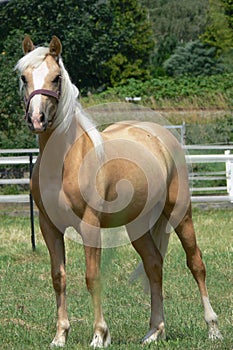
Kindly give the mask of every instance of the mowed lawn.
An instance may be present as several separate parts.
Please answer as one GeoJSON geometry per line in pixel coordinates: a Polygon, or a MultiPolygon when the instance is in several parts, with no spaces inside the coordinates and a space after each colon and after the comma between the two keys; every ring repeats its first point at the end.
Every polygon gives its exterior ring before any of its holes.
{"type": "MultiPolygon", "coordinates": [[[[191,275],[186,267],[185,256],[180,243],[173,232],[164,266],[164,300],[166,320],[166,341],[160,342],[156,345],[145,346],[144,349],[180,349],[184,350],[197,349],[206,349],[233,350],[233,344],[233,268],[233,221],[232,210],[206,210],[194,209],[194,218],[198,240],[207,268],[207,283],[212,304],[219,317],[219,325],[224,339],[220,341],[211,342],[207,336],[207,329],[204,321],[202,308],[197,287],[191,275]]],[[[13,350],[27,349],[38,350],[48,349],[55,333],[56,317],[55,299],[50,276],[50,264],[47,250],[39,232],[38,223],[36,218],[36,238],[37,248],[36,252],[32,252],[30,241],[30,225],[28,217],[12,216],[2,213],[0,217],[0,342],[0,349],[13,350]]],[[[103,253],[102,265],[103,277],[103,307],[106,320],[109,326],[112,338],[112,344],[109,349],[135,350],[143,348],[139,341],[148,331],[150,308],[149,296],[144,294],[140,284],[131,285],[128,281],[131,273],[137,265],[139,258],[131,246],[127,245],[119,248],[105,249],[103,253]]],[[[72,329],[65,349],[88,349],[92,336],[92,330],[93,318],[91,300],[85,286],[85,265],[82,245],[67,239],[67,294],[69,315],[72,329]]]]}

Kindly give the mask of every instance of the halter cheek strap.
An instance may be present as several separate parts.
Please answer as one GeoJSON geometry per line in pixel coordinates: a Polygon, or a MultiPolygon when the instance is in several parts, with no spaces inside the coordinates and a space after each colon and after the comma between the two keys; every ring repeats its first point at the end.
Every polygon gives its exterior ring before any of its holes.
{"type": "Polygon", "coordinates": [[[28,117],[28,113],[31,100],[35,95],[42,95],[54,97],[57,101],[58,103],[61,95],[61,82],[59,85],[59,90],[56,92],[51,90],[45,89],[39,89],[32,91],[32,92],[29,96],[27,100],[25,97],[25,106],[26,104],[25,113],[25,117],[23,118],[27,119],[28,117]]]}

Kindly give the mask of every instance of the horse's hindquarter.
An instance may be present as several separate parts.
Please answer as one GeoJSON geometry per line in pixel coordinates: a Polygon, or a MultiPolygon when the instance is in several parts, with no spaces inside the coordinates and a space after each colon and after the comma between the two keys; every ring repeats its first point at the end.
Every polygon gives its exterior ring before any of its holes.
{"type": "MultiPolygon", "coordinates": [[[[124,122],[111,125],[103,132],[104,136],[114,148],[114,140],[118,144],[122,144],[121,154],[125,153],[129,156],[129,160],[124,163],[120,159],[112,162],[113,168],[117,169],[116,173],[124,178],[129,179],[134,186],[135,192],[133,206],[137,206],[138,210],[142,210],[147,200],[147,207],[150,208],[159,204],[159,206],[165,206],[170,215],[175,207],[173,215],[180,217],[183,215],[190,202],[188,175],[183,149],[175,137],[166,129],[158,124],[147,122],[124,122]],[[121,163],[122,164],[121,173],[119,170],[121,163]],[[130,165],[131,162],[137,165],[130,165]],[[125,146],[127,151],[123,150],[125,146]]],[[[111,179],[112,175],[107,177],[111,179]]],[[[111,175],[111,168],[109,172],[111,175]]]]}
{"type": "MultiPolygon", "coordinates": [[[[107,154],[111,160],[107,163],[106,170],[106,186],[108,190],[106,193],[106,198],[109,202],[105,203],[111,207],[114,200],[120,204],[127,202],[127,196],[132,190],[133,194],[129,203],[122,212],[115,211],[117,220],[123,221],[126,216],[129,222],[140,214],[144,215],[158,204],[160,206],[165,206],[165,202],[168,195],[170,184],[176,175],[178,166],[179,172],[184,181],[187,176],[183,152],[179,143],[169,131],[160,126],[153,123],[127,123],[119,123],[109,126],[103,133],[106,147],[105,148],[107,154]],[[120,183],[122,179],[126,180],[120,188],[120,183]],[[119,191],[116,190],[116,184],[119,184],[119,191]]],[[[188,192],[188,186],[183,186],[183,194],[188,192]]],[[[172,189],[173,199],[175,201],[174,191],[175,185],[172,189]]],[[[106,215],[104,215],[105,221],[107,223],[106,215]]]]}
{"type": "MultiPolygon", "coordinates": [[[[183,153],[178,142],[170,132],[161,126],[157,124],[149,122],[120,122],[112,125],[104,130],[103,134],[106,144],[110,144],[109,148],[116,148],[115,154],[121,159],[126,157],[129,165],[130,162],[134,163],[138,165],[137,169],[141,168],[141,171],[145,173],[146,177],[150,172],[156,181],[157,171],[161,172],[166,177],[166,181],[169,182],[170,175],[172,174],[174,166],[174,158],[177,157],[177,153],[183,153]]],[[[129,173],[127,168],[122,170],[129,173]]]]}

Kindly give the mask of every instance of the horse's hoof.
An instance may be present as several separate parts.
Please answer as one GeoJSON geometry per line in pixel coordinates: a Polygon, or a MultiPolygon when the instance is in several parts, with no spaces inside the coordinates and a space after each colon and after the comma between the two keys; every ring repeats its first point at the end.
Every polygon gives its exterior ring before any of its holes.
{"type": "Polygon", "coordinates": [[[51,348],[58,347],[64,347],[65,346],[65,342],[61,340],[56,340],[54,339],[50,345],[51,348]]]}
{"type": "Polygon", "coordinates": [[[161,323],[158,328],[159,329],[154,329],[150,330],[142,340],[142,344],[144,345],[149,344],[153,342],[158,342],[156,341],[165,339],[165,332],[164,323],[161,323]]]}
{"type": "Polygon", "coordinates": [[[213,324],[209,325],[209,339],[214,341],[215,340],[222,340],[223,338],[219,329],[218,330],[218,325],[215,323],[211,323],[213,324]]]}
{"type": "Polygon", "coordinates": [[[104,348],[108,347],[111,343],[111,339],[109,331],[107,330],[105,335],[104,333],[104,335],[99,332],[96,332],[93,337],[92,341],[90,345],[92,347],[95,349],[96,348],[104,348]]]}
{"type": "Polygon", "coordinates": [[[67,339],[70,329],[70,328],[65,330],[58,336],[57,334],[50,345],[51,348],[58,347],[64,347],[66,343],[67,339]]]}

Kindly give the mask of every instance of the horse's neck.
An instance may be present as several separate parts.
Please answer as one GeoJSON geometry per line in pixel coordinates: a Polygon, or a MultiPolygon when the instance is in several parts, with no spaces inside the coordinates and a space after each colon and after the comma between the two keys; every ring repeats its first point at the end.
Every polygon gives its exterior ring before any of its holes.
{"type": "Polygon", "coordinates": [[[52,135],[53,131],[47,130],[46,131],[40,134],[39,134],[38,138],[40,154],[42,155],[44,151],[44,149],[45,149],[49,139],[50,139],[51,135],[52,135]]]}
{"type": "Polygon", "coordinates": [[[79,139],[79,146],[82,147],[82,143],[86,143],[84,139],[88,139],[88,137],[78,122],[77,118],[72,118],[72,119],[68,127],[64,131],[62,125],[58,125],[54,130],[49,130],[39,135],[39,144],[40,152],[41,156],[48,155],[50,159],[57,158],[65,158],[65,156],[70,149],[73,144],[79,139]]]}

